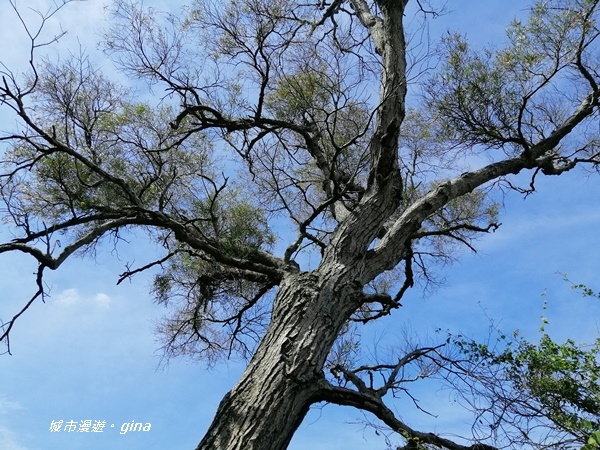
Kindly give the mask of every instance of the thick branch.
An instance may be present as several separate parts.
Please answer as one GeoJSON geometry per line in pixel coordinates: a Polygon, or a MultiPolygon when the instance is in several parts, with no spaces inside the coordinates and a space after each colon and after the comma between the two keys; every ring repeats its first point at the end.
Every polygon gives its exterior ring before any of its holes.
{"type": "Polygon", "coordinates": [[[330,247],[335,255],[326,250],[324,260],[331,256],[339,260],[338,256],[349,257],[353,259],[363,255],[381,228],[381,224],[388,219],[400,204],[402,191],[402,182],[399,169],[398,150],[400,128],[405,116],[405,99],[407,91],[406,76],[406,47],[403,20],[405,1],[387,2],[379,2],[383,19],[373,15],[364,0],[350,0],[362,24],[368,28],[376,48],[382,59],[380,100],[374,132],[369,145],[371,163],[366,192],[357,206],[348,216],[332,236],[330,247]]]}
{"type": "Polygon", "coordinates": [[[478,443],[469,446],[460,444],[432,433],[421,432],[413,429],[403,422],[396,418],[392,410],[386,406],[382,400],[378,397],[369,393],[359,392],[345,388],[334,386],[322,379],[320,383],[320,390],[318,396],[318,400],[340,405],[345,406],[352,406],[359,409],[370,412],[392,429],[410,441],[426,444],[449,450],[499,450],[495,447],[478,443]]]}
{"type": "Polygon", "coordinates": [[[138,222],[135,218],[127,217],[119,219],[110,220],[98,226],[71,244],[65,247],[63,251],[54,259],[49,251],[44,252],[38,248],[19,242],[0,244],[0,253],[12,251],[18,251],[32,255],[40,264],[52,270],[56,269],[70,256],[75,252],[99,238],[107,232],[129,224],[134,224],[138,222]]]}
{"type": "Polygon", "coordinates": [[[242,258],[228,255],[220,249],[217,242],[210,242],[205,238],[200,235],[192,225],[179,222],[161,212],[147,212],[148,217],[144,224],[157,227],[171,230],[179,241],[187,244],[194,249],[204,252],[214,258],[216,262],[235,268],[239,269],[252,271],[269,276],[273,281],[282,279],[284,270],[294,270],[293,265],[287,264],[282,260],[267,252],[256,250],[242,258]]]}
{"type": "Polygon", "coordinates": [[[365,0],[350,0],[350,3],[362,25],[368,29],[376,50],[380,55],[383,54],[384,42],[383,20],[371,13],[369,6],[365,0]]]}
{"type": "Polygon", "coordinates": [[[381,271],[393,268],[402,259],[396,249],[401,248],[412,238],[419,229],[424,220],[440,209],[450,201],[464,195],[489,182],[510,174],[517,174],[523,170],[547,166],[552,155],[548,156],[572,130],[595,112],[598,106],[598,100],[599,92],[591,92],[581,103],[576,111],[565,122],[546,138],[519,156],[490,164],[480,169],[465,173],[458,177],[441,184],[417,201],[404,211],[373,250],[369,251],[367,257],[369,261],[368,269],[365,273],[365,283],[377,276],[381,271]]]}

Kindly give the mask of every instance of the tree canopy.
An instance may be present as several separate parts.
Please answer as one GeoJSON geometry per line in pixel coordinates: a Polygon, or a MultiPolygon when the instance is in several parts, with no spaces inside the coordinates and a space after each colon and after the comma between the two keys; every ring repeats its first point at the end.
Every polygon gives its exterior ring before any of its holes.
{"type": "MultiPolygon", "coordinates": [[[[404,0],[270,0],[192,1],[178,14],[166,14],[128,0],[114,1],[101,47],[132,85],[112,79],[82,52],[56,59],[37,56],[48,43],[39,36],[46,21],[71,1],[65,0],[43,15],[39,30],[22,23],[31,39],[29,72],[23,77],[6,65],[1,65],[0,107],[13,115],[19,125],[0,134],[4,149],[0,179],[3,218],[15,236],[0,245],[0,253],[24,253],[37,261],[36,293],[2,325],[1,337],[10,353],[10,334],[22,314],[45,295],[44,273],[58,269],[69,258],[98,250],[110,238],[117,244],[127,230],[142,230],[163,256],[122,272],[119,282],[149,270],[154,276],[153,295],[170,310],[159,330],[166,356],[186,355],[213,364],[236,353],[249,359],[239,383],[226,395],[198,449],[285,449],[310,406],[324,401],[368,411],[399,435],[406,448],[489,449],[513,445],[560,446],[564,441],[544,442],[510,418],[526,439],[509,434],[475,434],[471,442],[456,442],[431,432],[416,430],[396,416],[385,400],[404,389],[411,377],[438,374],[467,380],[474,375],[469,358],[444,345],[415,345],[395,360],[366,365],[352,360],[353,330],[392,313],[415,283],[433,283],[432,269],[455,256],[457,247],[475,249],[477,236],[498,229],[500,191],[509,188],[529,195],[541,175],[560,175],[579,166],[595,172],[600,166],[598,119],[600,70],[598,0],[544,0],[532,4],[528,16],[508,26],[506,46],[477,48],[458,32],[449,32],[434,46],[423,37],[427,21],[441,12],[432,5],[404,0]],[[513,176],[530,172],[528,185],[517,185],[513,176]],[[302,257],[309,251],[319,256],[309,268],[302,257]]],[[[508,379],[538,400],[544,418],[572,437],[568,444],[584,445],[598,422],[560,410],[564,399],[591,416],[596,414],[596,390],[585,394],[554,374],[571,368],[595,374],[597,361],[574,346],[542,339],[538,347],[522,342],[517,349],[493,355],[477,345],[478,356],[512,366],[508,379]],[[548,356],[559,354],[558,366],[546,366],[548,356]]],[[[490,373],[488,390],[500,386],[490,373]]],[[[10,1],[17,18],[23,19],[15,1],[10,1]]],[[[506,395],[507,412],[517,399],[506,395]]],[[[516,409],[515,418],[531,413],[516,409]]],[[[495,412],[501,422],[510,416],[495,412]]]]}

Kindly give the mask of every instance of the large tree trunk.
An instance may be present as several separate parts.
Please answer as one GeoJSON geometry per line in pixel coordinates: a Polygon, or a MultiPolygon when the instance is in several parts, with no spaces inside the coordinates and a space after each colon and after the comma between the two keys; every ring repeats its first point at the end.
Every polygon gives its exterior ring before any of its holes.
{"type": "Polygon", "coordinates": [[[207,433],[196,450],[285,450],[293,435],[305,416],[311,404],[317,401],[318,380],[322,379],[325,360],[342,327],[358,304],[360,293],[356,284],[352,286],[348,281],[354,279],[344,270],[323,271],[322,267],[318,274],[327,273],[327,277],[313,273],[290,274],[283,281],[275,300],[271,324],[252,359],[237,385],[225,396],[207,433]]]}

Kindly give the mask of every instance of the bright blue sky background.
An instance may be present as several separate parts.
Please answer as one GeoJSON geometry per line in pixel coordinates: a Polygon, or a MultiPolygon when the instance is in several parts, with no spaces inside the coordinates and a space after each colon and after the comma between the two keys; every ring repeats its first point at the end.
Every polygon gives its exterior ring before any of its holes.
{"type": "MultiPolygon", "coordinates": [[[[148,291],[149,279],[142,276],[116,287],[116,277],[130,260],[143,263],[154,250],[133,236],[132,245],[120,247],[119,252],[99,253],[96,260],[74,259],[46,278],[52,293],[46,304],[37,303],[16,324],[11,338],[13,356],[0,356],[0,449],[15,450],[126,449],[194,449],[211,420],[221,397],[232,387],[243,369],[243,363],[229,362],[210,370],[185,360],[172,360],[168,367],[157,370],[161,358],[152,333],[153,323],[162,318],[163,308],[152,303],[148,291]],[[87,420],[105,420],[108,426],[103,433],[49,433],[51,420],[87,420]],[[134,421],[153,424],[150,432],[119,434],[121,423],[134,421]]],[[[378,336],[393,342],[407,328],[433,338],[438,327],[484,336],[489,324],[486,316],[493,317],[504,331],[518,329],[535,339],[542,312],[542,291],[548,291],[550,330],[557,338],[593,339],[597,334],[600,305],[580,299],[556,273],[568,273],[574,281],[583,282],[599,290],[600,246],[600,177],[574,173],[559,177],[538,179],[538,192],[526,200],[515,193],[507,194],[499,231],[480,240],[478,254],[463,252],[458,262],[442,271],[447,283],[427,297],[415,288],[403,301],[404,306],[393,317],[365,332],[366,355],[378,336]]],[[[382,450],[386,440],[358,423],[363,413],[351,409],[328,406],[311,412],[292,441],[291,449],[382,450]]],[[[465,30],[474,42],[484,43],[503,38],[503,29],[515,15],[521,14],[529,2],[489,0],[456,2],[457,11],[434,21],[432,35],[448,27],[465,30]]],[[[470,416],[449,402],[449,392],[430,389],[420,391],[421,402],[440,416],[436,419],[416,413],[414,409],[399,409],[399,416],[415,427],[427,431],[469,433],[470,416]]],[[[33,264],[27,258],[0,254],[0,315],[4,320],[16,312],[34,291],[33,264]]],[[[91,0],[70,5],[57,17],[69,34],[53,51],[77,50],[77,39],[92,53],[104,15],[103,1],[91,0]]],[[[4,1],[0,8],[0,60],[12,64],[23,64],[24,34],[4,1]]],[[[46,10],[51,1],[22,1],[22,8],[32,5],[46,10]]],[[[9,129],[14,122],[0,111],[0,129],[9,129]]]]}

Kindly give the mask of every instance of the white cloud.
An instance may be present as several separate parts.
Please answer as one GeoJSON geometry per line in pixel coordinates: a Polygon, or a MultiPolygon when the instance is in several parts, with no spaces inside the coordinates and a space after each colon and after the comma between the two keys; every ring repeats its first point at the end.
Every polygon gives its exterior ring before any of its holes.
{"type": "Polygon", "coordinates": [[[111,297],[104,293],[98,293],[94,296],[94,300],[98,306],[105,308],[109,308],[111,301],[111,297]]]}
{"type": "Polygon", "coordinates": [[[77,288],[70,288],[62,291],[53,297],[57,305],[67,307],[77,304],[91,305],[103,308],[108,308],[112,301],[110,296],[104,293],[100,292],[93,295],[82,295],[77,288]]]}
{"type": "Polygon", "coordinates": [[[0,398],[0,414],[5,414],[13,411],[22,410],[25,408],[20,404],[18,402],[12,401],[3,396],[1,397],[0,398]]]}
{"type": "Polygon", "coordinates": [[[64,290],[55,296],[55,300],[56,304],[61,305],[69,306],[80,302],[81,297],[77,289],[71,288],[64,290]]]}
{"type": "Polygon", "coordinates": [[[0,448],[4,449],[17,450],[27,450],[26,448],[18,443],[17,438],[14,432],[7,428],[0,425],[0,448]]]}

